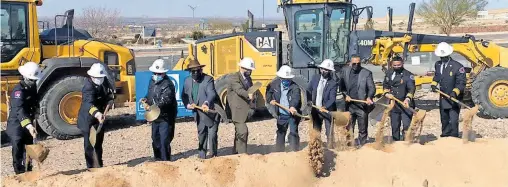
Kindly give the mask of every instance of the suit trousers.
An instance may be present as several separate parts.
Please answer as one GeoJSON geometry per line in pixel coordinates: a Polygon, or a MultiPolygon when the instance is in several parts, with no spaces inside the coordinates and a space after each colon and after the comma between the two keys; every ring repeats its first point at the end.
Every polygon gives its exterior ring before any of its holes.
{"type": "Polygon", "coordinates": [[[355,104],[349,104],[347,108],[347,109],[351,114],[351,120],[349,125],[348,126],[348,130],[354,133],[354,128],[356,123],[358,123],[359,136],[358,138],[360,142],[361,145],[363,145],[367,142],[368,136],[368,114],[364,109],[359,106],[355,104]]]}
{"type": "Polygon", "coordinates": [[[217,137],[218,129],[218,124],[214,122],[212,126],[206,126],[208,125],[204,123],[204,121],[199,119],[199,115],[198,118],[197,126],[198,134],[198,149],[199,157],[203,159],[206,158],[207,148],[208,150],[208,144],[210,144],[211,152],[213,157],[217,156],[218,142],[218,135],[217,137]]]}
{"type": "Polygon", "coordinates": [[[233,153],[235,154],[240,153],[240,154],[245,153],[247,153],[247,149],[248,133],[248,128],[245,122],[233,122],[235,126],[235,136],[233,149],[233,153]]]}
{"type": "Polygon", "coordinates": [[[394,108],[390,113],[391,124],[392,134],[392,139],[395,141],[403,141],[405,137],[405,135],[410,125],[412,118],[412,114],[411,112],[404,109],[397,108],[397,109],[394,108]],[[402,137],[400,132],[401,124],[401,120],[403,125],[402,130],[402,137]]]}
{"type": "Polygon", "coordinates": [[[442,127],[442,132],[441,137],[459,137],[458,127],[459,125],[459,118],[460,108],[458,107],[454,107],[450,109],[448,109],[440,108],[441,121],[442,127]]]}
{"type": "MultiPolygon", "coordinates": [[[[105,133],[104,126],[103,127],[100,132],[96,135],[96,141],[95,146],[92,146],[90,141],[89,139],[90,133],[89,129],[88,131],[82,131],[82,132],[84,139],[84,143],[85,157],[87,168],[94,168],[95,156],[96,158],[98,163],[97,163],[99,167],[103,167],[102,152],[103,154],[103,146],[102,148],[104,137],[104,131],[105,133]]],[[[95,129],[99,128],[98,127],[98,124],[94,124],[95,129]]]]}
{"type": "Polygon", "coordinates": [[[289,146],[292,152],[293,151],[298,151],[300,146],[300,139],[298,131],[298,125],[297,121],[294,117],[287,115],[279,115],[277,121],[277,129],[276,148],[278,152],[283,152],[285,147],[285,139],[287,132],[288,128],[288,126],[290,131],[289,136],[289,146]]]}
{"type": "Polygon", "coordinates": [[[15,173],[18,174],[26,172],[25,170],[26,168],[28,172],[32,170],[32,164],[30,163],[25,163],[26,153],[25,146],[33,144],[33,138],[27,129],[19,125],[15,127],[7,127],[7,133],[10,139],[10,140],[12,147],[13,168],[15,173]]]}
{"type": "Polygon", "coordinates": [[[162,161],[170,161],[171,159],[171,146],[170,144],[173,139],[174,135],[174,121],[171,125],[169,121],[164,120],[160,120],[160,121],[157,120],[152,123],[152,144],[154,156],[155,160],[162,161]]]}

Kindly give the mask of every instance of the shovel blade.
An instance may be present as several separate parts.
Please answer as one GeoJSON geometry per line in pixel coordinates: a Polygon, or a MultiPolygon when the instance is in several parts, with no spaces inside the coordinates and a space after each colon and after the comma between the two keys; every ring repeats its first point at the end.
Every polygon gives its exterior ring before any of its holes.
{"type": "Polygon", "coordinates": [[[262,85],[262,83],[260,82],[255,82],[249,89],[248,87],[248,91],[247,89],[248,94],[252,94],[256,92],[262,85]]]}
{"type": "Polygon", "coordinates": [[[41,163],[46,159],[48,154],[49,154],[49,149],[45,147],[41,144],[34,144],[32,145],[27,145],[26,148],[26,154],[27,154],[29,158],[36,160],[36,161],[41,163]]]}
{"type": "Polygon", "coordinates": [[[334,120],[334,125],[338,127],[346,127],[349,123],[351,116],[350,112],[331,112],[331,114],[334,120]]]}
{"type": "Polygon", "coordinates": [[[160,109],[157,105],[153,105],[149,107],[148,111],[145,112],[145,119],[150,122],[155,120],[159,117],[160,113],[160,109]]]}
{"type": "Polygon", "coordinates": [[[96,142],[96,138],[97,132],[95,128],[95,127],[92,126],[90,129],[89,138],[89,140],[92,146],[95,147],[96,142]]]}

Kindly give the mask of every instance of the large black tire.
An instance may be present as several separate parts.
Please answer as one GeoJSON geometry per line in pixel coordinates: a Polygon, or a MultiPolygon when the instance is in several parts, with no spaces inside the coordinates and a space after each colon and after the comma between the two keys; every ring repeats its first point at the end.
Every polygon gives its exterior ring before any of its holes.
{"type": "MultiPolygon", "coordinates": [[[[472,98],[475,104],[480,106],[480,111],[482,116],[494,118],[508,118],[508,106],[498,106],[494,105],[489,98],[489,89],[494,82],[499,81],[508,81],[508,68],[497,67],[487,69],[479,74],[474,81],[472,85],[472,98]]],[[[508,90],[505,90],[505,93],[508,92],[508,90]]],[[[506,94],[504,98],[508,97],[506,94]]]]}
{"type": "MultiPolygon", "coordinates": [[[[57,139],[61,140],[65,140],[75,138],[81,136],[81,131],[77,127],[77,125],[72,125],[64,121],[61,117],[59,113],[59,104],[62,98],[67,94],[71,92],[81,92],[83,86],[87,78],[80,76],[69,76],[60,79],[54,82],[44,94],[39,104],[40,106],[40,111],[39,115],[38,120],[40,126],[43,131],[57,139]]],[[[79,106],[73,106],[76,107],[81,107],[79,106]]]]}

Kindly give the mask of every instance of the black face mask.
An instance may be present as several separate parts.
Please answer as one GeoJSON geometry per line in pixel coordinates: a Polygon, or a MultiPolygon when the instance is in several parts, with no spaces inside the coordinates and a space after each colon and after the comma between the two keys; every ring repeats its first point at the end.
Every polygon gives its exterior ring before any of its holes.
{"type": "Polygon", "coordinates": [[[26,79],[25,77],[24,81],[26,85],[30,88],[35,88],[36,84],[36,80],[26,79]]]}
{"type": "Polygon", "coordinates": [[[450,57],[448,56],[444,57],[440,57],[441,61],[442,62],[447,63],[450,59],[450,57]]]}
{"type": "Polygon", "coordinates": [[[191,75],[194,80],[200,80],[202,76],[202,71],[201,69],[199,70],[195,70],[191,71],[191,75]]]}
{"type": "Polygon", "coordinates": [[[250,77],[251,75],[251,71],[245,71],[244,74],[245,77],[250,77]]]}
{"type": "Polygon", "coordinates": [[[360,70],[361,68],[361,64],[359,63],[354,63],[356,64],[352,64],[352,69],[356,71],[360,70]]]}
{"type": "Polygon", "coordinates": [[[321,74],[323,77],[328,79],[331,75],[331,72],[329,71],[325,71],[321,70],[321,72],[320,70],[321,74]]]}
{"type": "Polygon", "coordinates": [[[393,68],[395,72],[400,73],[403,71],[403,67],[395,67],[397,68],[393,68]]]}

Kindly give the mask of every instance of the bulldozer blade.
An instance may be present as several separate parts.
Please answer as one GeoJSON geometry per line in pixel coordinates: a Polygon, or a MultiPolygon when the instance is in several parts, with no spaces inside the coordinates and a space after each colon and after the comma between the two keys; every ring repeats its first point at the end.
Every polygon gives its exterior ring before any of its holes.
{"type": "Polygon", "coordinates": [[[418,138],[421,134],[421,130],[423,127],[423,121],[426,115],[426,111],[422,110],[418,110],[413,116],[409,127],[405,136],[405,141],[410,144],[414,142],[416,138],[418,138]]]}
{"type": "Polygon", "coordinates": [[[248,94],[252,94],[256,92],[262,85],[262,83],[260,82],[255,82],[249,89],[248,87],[248,91],[247,89],[248,94]]]}
{"type": "Polygon", "coordinates": [[[477,106],[471,108],[471,109],[466,110],[463,115],[463,131],[462,138],[464,143],[466,143],[470,141],[474,141],[475,137],[475,134],[473,130],[472,129],[472,121],[475,115],[478,113],[479,109],[479,105],[475,105],[477,106]]]}
{"type": "Polygon", "coordinates": [[[41,144],[33,144],[31,145],[26,145],[26,153],[28,157],[40,163],[41,163],[46,159],[48,155],[50,150],[43,145],[41,144]]]}

